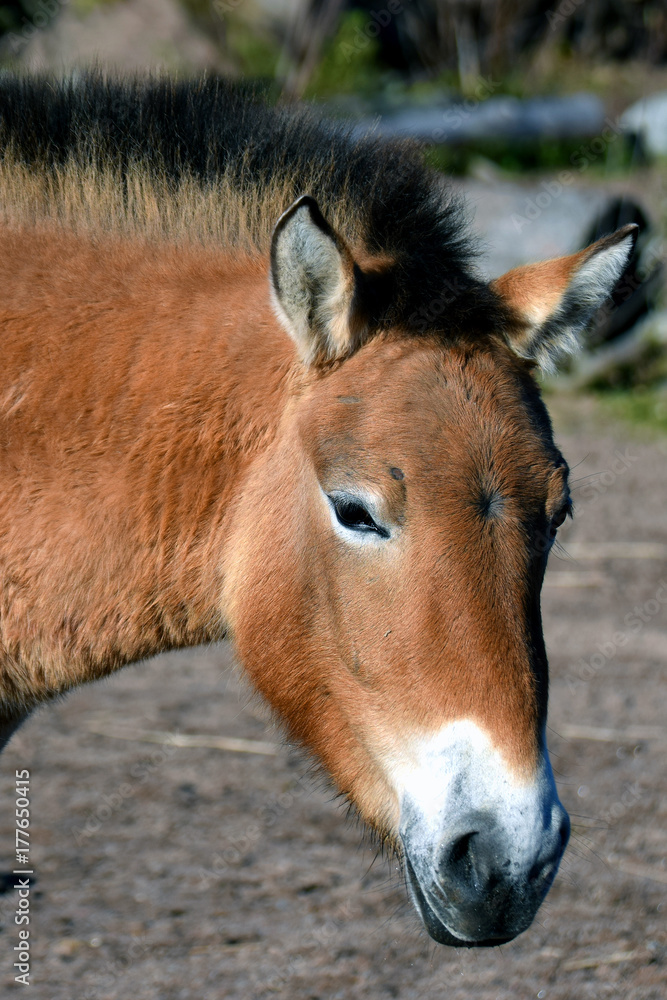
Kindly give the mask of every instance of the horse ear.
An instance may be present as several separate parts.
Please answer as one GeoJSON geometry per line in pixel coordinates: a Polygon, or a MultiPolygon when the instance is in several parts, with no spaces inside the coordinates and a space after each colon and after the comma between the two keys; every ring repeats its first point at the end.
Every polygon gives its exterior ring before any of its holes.
{"type": "Polygon", "coordinates": [[[344,357],[351,353],[359,343],[359,331],[354,321],[353,308],[357,270],[351,254],[345,243],[324,218],[313,197],[305,196],[298,199],[278,220],[273,235],[271,249],[271,280],[277,316],[297,345],[302,360],[308,364],[324,363],[344,357]]]}
{"type": "Polygon", "coordinates": [[[599,307],[611,293],[627,265],[638,231],[636,224],[631,224],[599,240],[576,254],[514,269],[495,280],[491,286],[509,306],[515,320],[506,334],[509,343],[516,354],[552,374],[561,355],[575,353],[579,346],[578,336],[583,332],[599,307]]]}

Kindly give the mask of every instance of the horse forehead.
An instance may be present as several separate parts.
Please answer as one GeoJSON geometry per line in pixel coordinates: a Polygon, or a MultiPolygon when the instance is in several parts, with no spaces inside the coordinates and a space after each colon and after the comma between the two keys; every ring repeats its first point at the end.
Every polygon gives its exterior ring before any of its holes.
{"type": "Polygon", "coordinates": [[[525,385],[512,366],[487,354],[406,346],[381,352],[364,366],[359,358],[352,358],[312,397],[304,427],[322,458],[333,457],[341,448],[348,454],[361,451],[369,458],[378,450],[383,458],[407,458],[431,470],[437,469],[437,458],[457,463],[468,471],[499,463],[510,469],[526,463],[552,469],[555,451],[548,426],[542,421],[539,403],[526,397],[525,385]]]}

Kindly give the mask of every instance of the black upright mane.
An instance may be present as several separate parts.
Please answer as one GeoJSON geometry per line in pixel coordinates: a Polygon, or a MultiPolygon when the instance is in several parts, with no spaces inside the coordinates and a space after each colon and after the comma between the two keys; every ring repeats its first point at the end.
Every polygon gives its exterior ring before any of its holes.
{"type": "Polygon", "coordinates": [[[382,140],[374,136],[354,137],[350,126],[321,120],[309,109],[274,108],[240,85],[210,77],[178,82],[163,77],[119,81],[94,74],[58,80],[42,77],[4,77],[0,83],[0,155],[9,155],[32,170],[56,172],[66,165],[111,169],[120,182],[138,166],[150,176],[166,179],[176,197],[184,181],[194,179],[206,190],[225,180],[243,191],[268,189],[280,182],[282,203],[265,209],[266,238],[280,213],[300,194],[311,194],[357,252],[390,262],[385,284],[390,293],[378,321],[416,331],[479,332],[500,328],[504,319],[497,297],[473,272],[473,248],[465,230],[461,209],[438,174],[425,167],[421,153],[412,143],[382,140]]]}

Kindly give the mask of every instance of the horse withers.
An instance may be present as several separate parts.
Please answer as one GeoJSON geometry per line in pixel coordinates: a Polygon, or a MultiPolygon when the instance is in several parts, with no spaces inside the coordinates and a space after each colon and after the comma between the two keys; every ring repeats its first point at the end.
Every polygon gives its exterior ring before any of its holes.
{"type": "Polygon", "coordinates": [[[568,351],[624,270],[634,236],[631,225],[570,257],[519,268],[488,285],[475,274],[455,205],[409,147],[350,137],[341,126],[320,125],[307,114],[274,111],[219,84],[114,84],[94,79],[56,84],[2,82],[0,262],[2,272],[0,406],[0,701],[5,737],[37,704],[156,652],[231,637],[247,674],[297,739],[319,760],[368,825],[402,857],[413,900],[431,937],[447,945],[484,946],[510,940],[529,926],[554,877],[568,839],[569,823],[555,788],[545,742],[548,679],[539,598],[547,557],[558,527],[571,512],[567,466],[556,446],[534,374],[568,351]]]}

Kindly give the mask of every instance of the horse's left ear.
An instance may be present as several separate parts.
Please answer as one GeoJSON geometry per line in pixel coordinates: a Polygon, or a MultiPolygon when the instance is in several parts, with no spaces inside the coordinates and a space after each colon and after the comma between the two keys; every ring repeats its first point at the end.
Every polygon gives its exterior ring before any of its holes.
{"type": "Polygon", "coordinates": [[[301,359],[308,364],[324,363],[345,357],[358,346],[362,331],[353,308],[358,269],[346,244],[324,218],[315,200],[308,196],[302,196],[278,220],[273,235],[271,249],[271,279],[276,313],[297,346],[301,359]]]}
{"type": "Polygon", "coordinates": [[[517,354],[547,372],[553,372],[560,356],[576,352],[579,346],[578,335],[583,332],[599,307],[611,293],[627,265],[639,228],[630,224],[573,255],[516,268],[495,280],[491,286],[510,308],[515,320],[506,334],[509,345],[517,354]]]}

